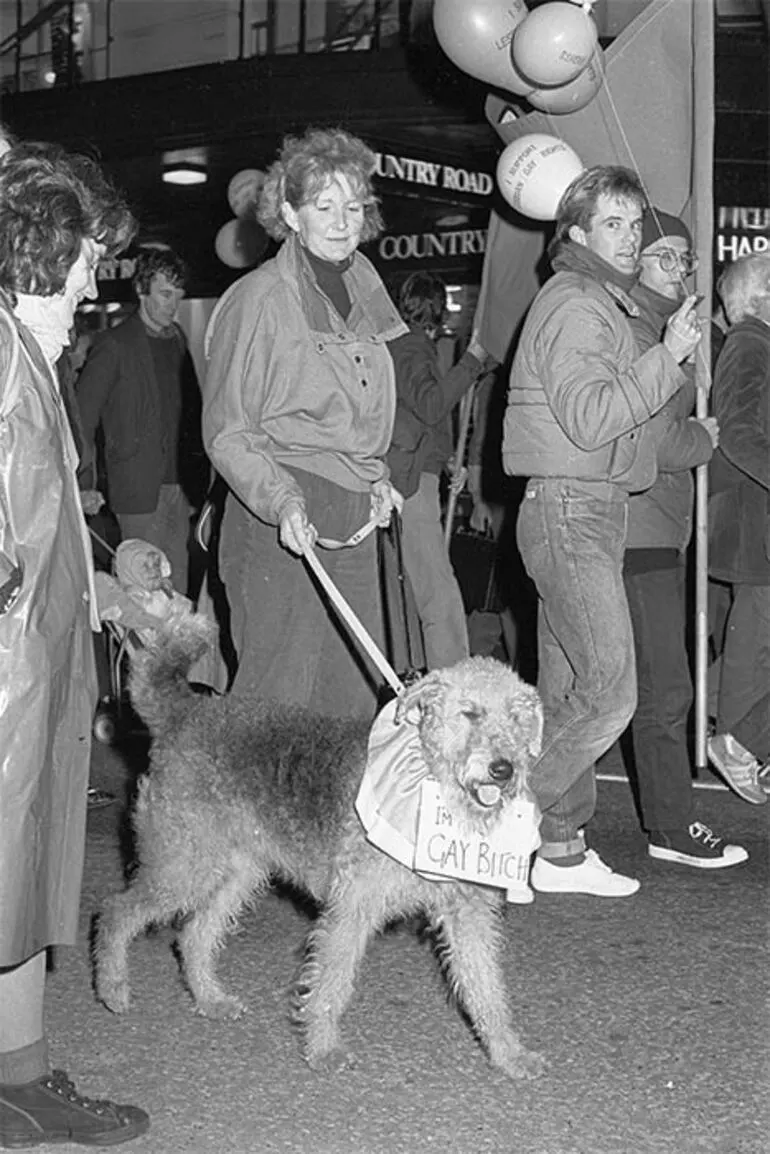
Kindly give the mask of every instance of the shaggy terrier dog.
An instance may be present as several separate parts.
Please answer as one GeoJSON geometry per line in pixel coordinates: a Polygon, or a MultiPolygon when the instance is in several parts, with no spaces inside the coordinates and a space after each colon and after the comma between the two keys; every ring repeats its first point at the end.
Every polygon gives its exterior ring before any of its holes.
{"type": "MultiPolygon", "coordinates": [[[[215,956],[244,908],[277,877],[310,894],[320,907],[294,993],[295,1019],[302,1028],[305,1059],[317,1067],[339,1047],[339,1020],[352,996],[356,973],[370,939],[390,921],[424,914],[441,943],[439,955],[451,989],[462,1004],[492,1064],[514,1078],[535,1077],[545,1064],[541,1056],[524,1048],[512,1026],[500,964],[503,899],[498,889],[456,880],[431,881],[399,863],[368,841],[354,805],[366,762],[369,723],[315,716],[304,710],[269,702],[197,696],[187,684],[187,672],[209,643],[208,626],[189,613],[153,631],[151,642],[133,656],[130,688],[133,704],[153,738],[149,773],[141,781],[133,816],[139,865],[127,889],[107,902],[100,916],[95,942],[96,993],[117,1014],[129,1009],[128,950],[131,940],[152,924],[169,923],[183,915],[178,941],[185,978],[198,1013],[212,1018],[237,1018],[246,1008],[223,988],[215,973],[215,956]]],[[[490,830],[524,784],[541,742],[542,713],[537,693],[506,666],[490,658],[470,658],[453,667],[431,673],[405,692],[398,709],[414,717],[427,769],[441,784],[445,804],[465,829],[490,830]]]]}

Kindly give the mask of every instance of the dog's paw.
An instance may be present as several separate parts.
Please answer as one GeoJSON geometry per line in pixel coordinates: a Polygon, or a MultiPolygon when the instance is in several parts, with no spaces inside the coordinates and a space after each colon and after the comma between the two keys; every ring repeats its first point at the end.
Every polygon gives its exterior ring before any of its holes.
{"type": "Polygon", "coordinates": [[[518,1050],[502,1059],[493,1059],[494,1064],[508,1076],[518,1080],[532,1080],[543,1074],[547,1065],[547,1060],[544,1055],[534,1051],[529,1051],[520,1047],[518,1050]]]}
{"type": "Polygon", "coordinates": [[[97,995],[106,1008],[116,1014],[125,1014],[130,1009],[130,990],[128,982],[118,982],[112,983],[100,982],[97,988],[97,995]]]}
{"type": "Polygon", "coordinates": [[[247,1013],[247,1006],[234,997],[228,995],[223,997],[204,1001],[200,1000],[196,1001],[195,1010],[197,1014],[211,1020],[236,1021],[247,1013]]]}

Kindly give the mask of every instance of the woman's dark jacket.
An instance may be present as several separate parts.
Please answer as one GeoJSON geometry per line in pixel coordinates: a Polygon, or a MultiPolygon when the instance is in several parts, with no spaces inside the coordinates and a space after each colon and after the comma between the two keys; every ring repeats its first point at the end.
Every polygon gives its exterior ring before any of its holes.
{"type": "Polygon", "coordinates": [[[395,419],[391,445],[386,458],[391,472],[391,482],[406,499],[417,491],[421,472],[440,473],[451,457],[453,448],[450,414],[463,396],[484,370],[484,365],[471,353],[466,351],[456,364],[445,375],[441,375],[436,345],[421,326],[410,326],[410,331],[387,345],[394,361],[397,399],[395,419]]]}

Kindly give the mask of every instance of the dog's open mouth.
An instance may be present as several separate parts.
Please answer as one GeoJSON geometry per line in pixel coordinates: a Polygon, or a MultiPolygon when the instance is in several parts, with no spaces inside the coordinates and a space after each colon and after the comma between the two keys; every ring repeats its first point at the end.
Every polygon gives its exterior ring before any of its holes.
{"type": "Polygon", "coordinates": [[[495,806],[499,801],[501,797],[501,790],[499,786],[491,783],[486,783],[476,786],[473,792],[479,804],[487,808],[495,806]]]}

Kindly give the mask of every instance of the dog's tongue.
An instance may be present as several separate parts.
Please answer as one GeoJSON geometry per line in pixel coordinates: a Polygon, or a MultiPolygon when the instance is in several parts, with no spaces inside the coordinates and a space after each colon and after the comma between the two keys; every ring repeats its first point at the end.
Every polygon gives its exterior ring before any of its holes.
{"type": "Polygon", "coordinates": [[[498,786],[490,784],[479,785],[477,792],[479,803],[486,807],[494,806],[499,800],[502,792],[498,786]]]}

